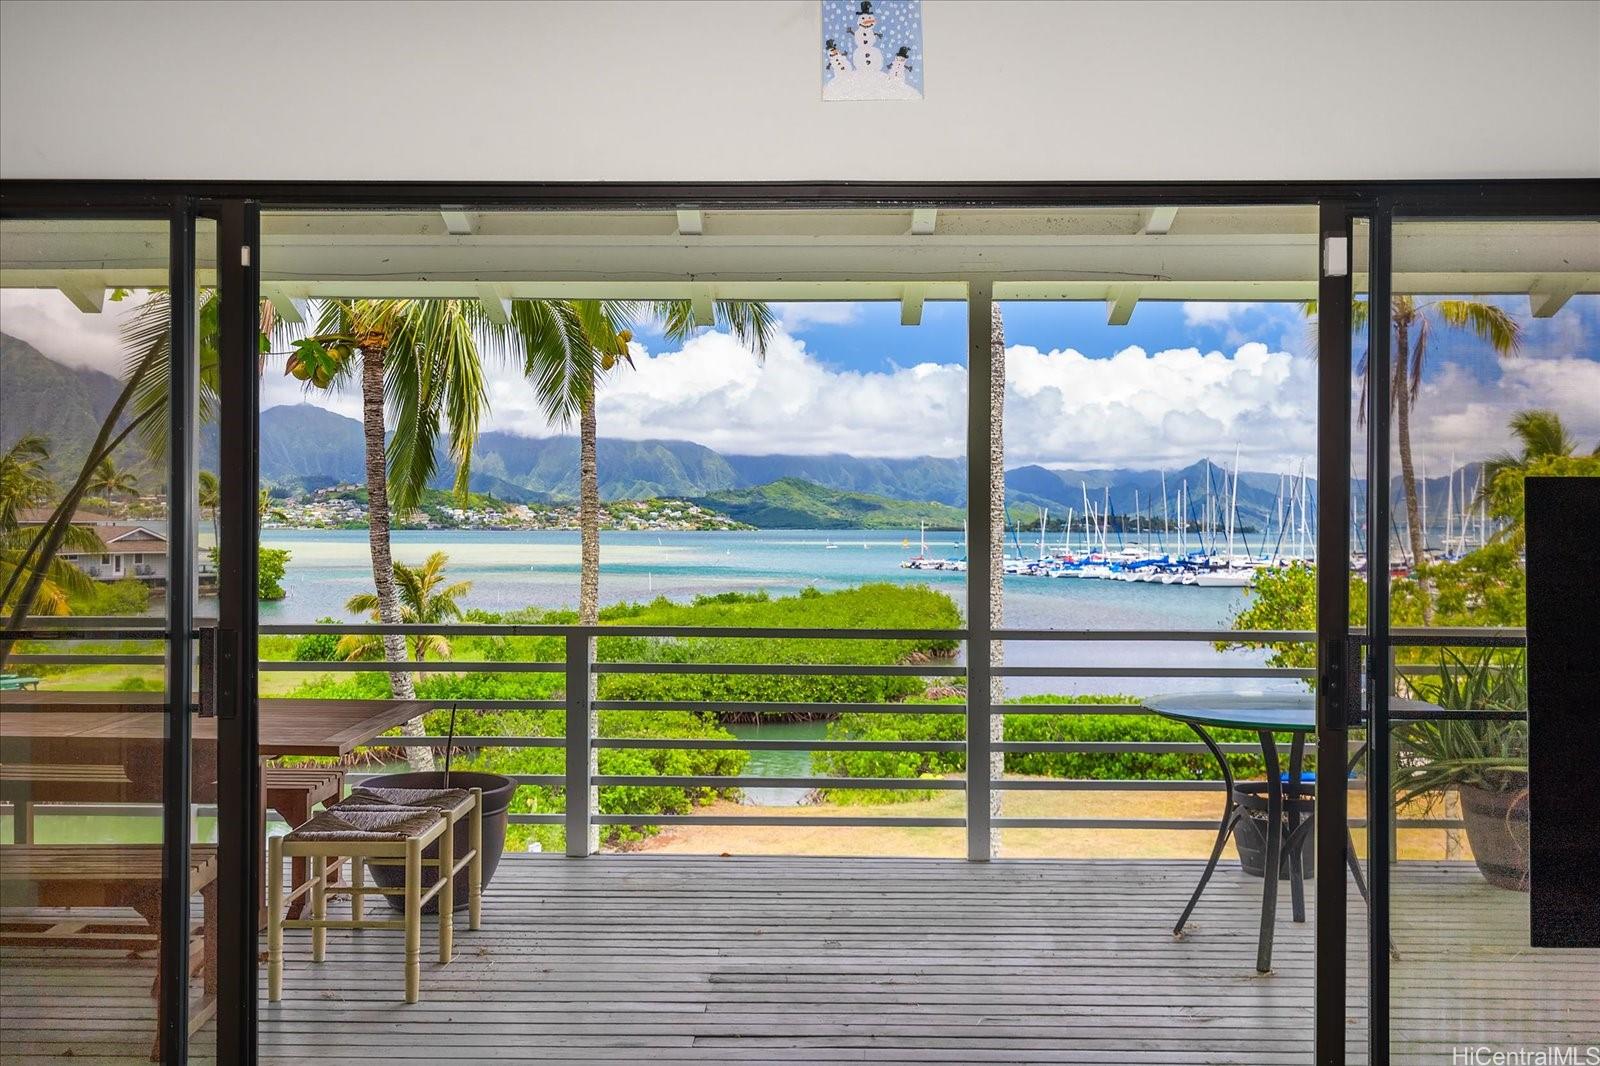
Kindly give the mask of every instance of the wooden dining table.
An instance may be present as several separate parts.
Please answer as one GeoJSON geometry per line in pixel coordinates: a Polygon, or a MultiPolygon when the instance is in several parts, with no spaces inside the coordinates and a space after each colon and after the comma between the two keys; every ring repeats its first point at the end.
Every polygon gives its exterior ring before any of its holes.
{"type": "MultiPolygon", "coordinates": [[[[162,802],[163,757],[168,733],[164,697],[159,693],[46,691],[0,692],[0,763],[57,766],[122,766],[128,782],[112,802],[162,802]]],[[[340,757],[433,707],[425,700],[262,699],[259,703],[258,736],[262,759],[290,755],[340,757]]],[[[214,802],[218,777],[217,718],[191,715],[191,803],[214,802]]],[[[38,802],[72,802],[71,781],[55,786],[40,781],[35,789],[38,802]]]]}

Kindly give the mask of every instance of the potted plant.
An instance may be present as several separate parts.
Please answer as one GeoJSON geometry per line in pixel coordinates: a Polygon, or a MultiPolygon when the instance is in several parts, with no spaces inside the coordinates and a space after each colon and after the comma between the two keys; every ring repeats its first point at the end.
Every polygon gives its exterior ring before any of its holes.
{"type": "Polygon", "coordinates": [[[1450,711],[1482,712],[1482,717],[1440,718],[1407,724],[1396,731],[1398,766],[1395,782],[1397,807],[1419,801],[1431,805],[1453,788],[1458,795],[1469,843],[1479,870],[1492,885],[1524,891],[1528,890],[1529,848],[1528,730],[1525,717],[1508,718],[1497,712],[1525,712],[1527,705],[1525,653],[1486,649],[1470,658],[1442,648],[1436,692],[1429,686],[1418,693],[1450,711]]]}
{"type": "MultiPolygon", "coordinates": [[[[408,789],[482,789],[482,842],[481,885],[486,891],[503,851],[508,823],[508,808],[518,786],[516,780],[504,775],[472,771],[453,771],[451,765],[453,755],[457,708],[452,703],[443,770],[406,772],[372,777],[363,782],[365,787],[408,789]]],[[[404,867],[379,865],[369,869],[373,879],[379,886],[397,888],[404,886],[404,867]]],[[[464,868],[457,876],[455,890],[456,910],[466,909],[469,900],[468,871],[464,868]]],[[[463,856],[470,846],[468,825],[464,819],[455,826],[454,855],[463,856]]],[[[425,866],[422,877],[424,892],[437,880],[437,871],[425,866]]],[[[388,894],[385,898],[395,910],[403,910],[403,899],[388,894]]],[[[424,859],[438,859],[438,845],[437,841],[424,852],[424,859]]],[[[437,896],[424,907],[424,913],[437,913],[437,896]]]]}

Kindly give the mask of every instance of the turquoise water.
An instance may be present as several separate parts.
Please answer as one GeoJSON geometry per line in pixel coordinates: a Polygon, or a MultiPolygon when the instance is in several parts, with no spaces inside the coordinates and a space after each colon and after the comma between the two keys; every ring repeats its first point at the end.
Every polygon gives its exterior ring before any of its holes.
{"type": "MultiPolygon", "coordinates": [[[[702,594],[764,590],[775,596],[792,594],[809,585],[828,591],[874,581],[926,584],[946,592],[965,607],[965,574],[901,569],[899,562],[916,551],[917,531],[760,531],[752,532],[604,533],[601,542],[601,601],[645,601],[660,596],[685,601],[702,594]]],[[[1106,581],[1056,580],[1013,576],[1006,578],[1004,624],[1010,627],[1052,629],[1224,629],[1249,596],[1246,590],[1106,581]]],[[[576,532],[398,531],[393,536],[394,556],[415,565],[437,550],[450,555],[450,578],[474,582],[462,606],[501,611],[527,607],[575,607],[578,587],[578,536],[576,532]]],[[[291,551],[283,601],[261,605],[263,623],[311,622],[323,617],[355,620],[342,606],[350,596],[371,588],[366,531],[268,530],[263,544],[291,551]]],[[[1007,662],[1022,665],[1252,665],[1263,661],[1259,652],[1218,652],[1204,644],[1106,642],[1008,645],[1007,662]]],[[[1063,679],[1025,678],[1008,681],[1008,692],[1119,692],[1131,695],[1208,686],[1203,680],[1063,679]]],[[[929,553],[937,557],[962,555],[959,533],[929,533],[929,553]]]]}

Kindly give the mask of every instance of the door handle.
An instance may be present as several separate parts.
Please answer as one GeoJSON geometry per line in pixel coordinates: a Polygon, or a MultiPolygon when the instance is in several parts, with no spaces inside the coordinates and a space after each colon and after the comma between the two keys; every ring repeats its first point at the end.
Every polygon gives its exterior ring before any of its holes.
{"type": "Polygon", "coordinates": [[[234,698],[234,680],[237,663],[237,631],[214,626],[206,626],[198,629],[199,657],[199,717],[233,719],[237,712],[237,702],[234,698]]]}

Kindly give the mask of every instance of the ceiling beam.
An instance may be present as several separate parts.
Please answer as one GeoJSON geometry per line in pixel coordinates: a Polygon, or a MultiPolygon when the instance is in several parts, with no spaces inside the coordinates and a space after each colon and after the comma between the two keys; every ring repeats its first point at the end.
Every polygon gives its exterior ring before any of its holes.
{"type": "Polygon", "coordinates": [[[1141,289],[1139,285],[1128,284],[1114,287],[1110,290],[1107,297],[1108,313],[1108,324],[1117,326],[1126,325],[1130,319],[1139,297],[1141,289]]]}
{"type": "Polygon", "coordinates": [[[918,284],[908,284],[903,287],[901,298],[901,325],[906,326],[917,326],[921,324],[923,308],[926,295],[926,287],[918,284]]]}
{"type": "Polygon", "coordinates": [[[912,211],[910,233],[914,235],[933,235],[937,225],[937,208],[917,208],[912,211]]]}
{"type": "Polygon", "coordinates": [[[691,292],[691,303],[693,318],[695,325],[701,327],[709,327],[715,324],[714,300],[710,286],[696,285],[691,292]]]}
{"type": "Polygon", "coordinates": [[[691,205],[683,205],[678,207],[676,212],[678,233],[682,236],[698,236],[704,234],[704,219],[702,211],[698,207],[691,205]]]}
{"type": "Polygon", "coordinates": [[[302,324],[307,321],[309,314],[309,303],[306,292],[293,293],[287,287],[279,285],[262,285],[262,292],[272,304],[277,318],[285,323],[302,324]]]}
{"type": "Polygon", "coordinates": [[[1555,278],[1541,277],[1535,281],[1529,292],[1530,312],[1534,318],[1549,318],[1554,316],[1580,288],[1580,281],[1569,276],[1555,278]]]}
{"type": "Polygon", "coordinates": [[[497,286],[490,284],[477,284],[476,289],[478,298],[491,322],[501,326],[509,325],[511,318],[511,302],[502,295],[497,286]]]}
{"type": "Polygon", "coordinates": [[[59,291],[81,312],[87,314],[100,314],[103,310],[107,288],[103,275],[87,274],[64,276],[58,286],[59,291]]]}
{"type": "Polygon", "coordinates": [[[457,236],[470,235],[474,233],[475,227],[473,219],[467,212],[460,210],[442,210],[440,213],[448,233],[457,236]]]}
{"type": "Polygon", "coordinates": [[[1141,235],[1165,235],[1169,233],[1177,215],[1179,208],[1174,206],[1154,207],[1145,212],[1140,231],[1141,235]]]}

